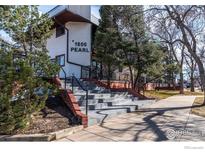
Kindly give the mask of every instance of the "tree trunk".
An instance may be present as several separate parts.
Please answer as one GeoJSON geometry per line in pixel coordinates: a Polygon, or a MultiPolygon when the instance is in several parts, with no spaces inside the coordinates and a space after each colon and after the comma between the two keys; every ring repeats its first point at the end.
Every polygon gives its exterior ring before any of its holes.
{"type": "Polygon", "coordinates": [[[190,91],[192,92],[195,92],[194,85],[194,80],[193,73],[191,73],[190,82],[190,89],[191,87],[190,91]]]}
{"type": "Polygon", "coordinates": [[[100,63],[100,80],[104,79],[103,78],[103,65],[101,61],[100,63]]]}
{"type": "Polygon", "coordinates": [[[190,74],[191,78],[190,76],[191,85],[190,86],[191,90],[189,91],[194,92],[195,91],[194,86],[194,62],[191,56],[191,76],[190,74]]]}
{"type": "MultiPolygon", "coordinates": [[[[201,83],[203,89],[205,89],[205,74],[204,67],[202,62],[198,56],[192,52],[189,53],[193,56],[193,57],[195,61],[197,64],[199,71],[201,83]]],[[[204,93],[204,98],[203,105],[205,105],[205,90],[204,93]]]]}
{"type": "Polygon", "coordinates": [[[127,67],[129,67],[130,75],[131,87],[133,90],[134,88],[134,82],[132,69],[130,65],[127,67]]]}
{"type": "Polygon", "coordinates": [[[141,74],[142,73],[138,72],[134,82],[134,89],[137,89],[137,92],[140,93],[140,88],[141,88],[139,84],[139,79],[141,75],[141,74]]]}
{"type": "Polygon", "coordinates": [[[205,74],[203,64],[201,61],[197,61],[196,59],[196,63],[197,62],[200,74],[201,83],[203,88],[204,92],[204,98],[203,105],[205,105],[205,90],[204,90],[205,88],[205,74]]]}
{"type": "Polygon", "coordinates": [[[196,79],[197,81],[200,86],[202,93],[203,91],[203,87],[201,83],[200,79],[196,78],[198,79],[196,79]]]}
{"type": "Polygon", "coordinates": [[[107,85],[110,89],[110,84],[111,72],[111,66],[109,65],[107,65],[108,69],[107,81],[107,85]]]}
{"type": "MultiPolygon", "coordinates": [[[[194,59],[197,64],[199,71],[201,83],[201,85],[203,89],[204,91],[205,88],[205,73],[203,64],[199,57],[195,54],[194,54],[191,52],[190,52],[194,59]]],[[[203,105],[205,105],[205,91],[202,92],[204,92],[204,98],[203,105]]]]}
{"type": "Polygon", "coordinates": [[[172,78],[171,82],[172,80],[173,89],[176,90],[175,78],[174,77],[173,72],[172,74],[172,78]]]}
{"type": "MultiPolygon", "coordinates": [[[[186,48],[187,46],[188,51],[194,59],[197,64],[199,71],[201,82],[203,89],[205,89],[205,73],[203,64],[199,57],[197,56],[196,51],[196,41],[193,35],[189,29],[187,27],[186,30],[188,31],[192,38],[193,44],[193,49],[191,46],[188,40],[184,27],[180,25],[180,29],[182,30],[183,38],[185,42],[186,48]]],[[[205,90],[204,93],[204,99],[203,103],[205,106],[205,90]]]]}
{"type": "MultiPolygon", "coordinates": [[[[194,59],[197,64],[199,71],[201,82],[204,90],[205,88],[205,73],[203,64],[200,58],[201,57],[198,57],[196,50],[197,45],[196,42],[196,38],[191,29],[185,24],[183,19],[181,19],[181,16],[174,7],[175,6],[165,6],[166,9],[171,18],[174,20],[180,29],[182,33],[183,39],[183,44],[187,47],[188,51],[194,59]],[[189,39],[187,35],[191,36],[190,37],[189,39]],[[172,11],[169,9],[172,8],[172,11]],[[191,44],[190,42],[191,40],[191,44]]],[[[204,92],[204,99],[205,97],[205,90],[204,92]]],[[[205,98],[203,104],[205,105],[205,98]]]]}
{"type": "Polygon", "coordinates": [[[183,77],[183,73],[181,69],[180,72],[180,94],[184,94],[184,82],[183,84],[184,80],[183,77]]]}

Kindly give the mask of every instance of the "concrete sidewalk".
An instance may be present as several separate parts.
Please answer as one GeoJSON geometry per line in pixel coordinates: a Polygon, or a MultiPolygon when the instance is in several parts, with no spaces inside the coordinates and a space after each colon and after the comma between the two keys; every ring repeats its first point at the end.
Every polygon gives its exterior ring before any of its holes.
{"type": "Polygon", "coordinates": [[[195,98],[195,96],[173,96],[166,99],[161,100],[142,109],[136,112],[124,114],[104,121],[104,122],[99,125],[95,125],[87,128],[75,134],[66,137],[58,141],[205,141],[205,136],[199,132],[203,133],[205,126],[205,119],[201,117],[190,115],[190,111],[195,98]]]}

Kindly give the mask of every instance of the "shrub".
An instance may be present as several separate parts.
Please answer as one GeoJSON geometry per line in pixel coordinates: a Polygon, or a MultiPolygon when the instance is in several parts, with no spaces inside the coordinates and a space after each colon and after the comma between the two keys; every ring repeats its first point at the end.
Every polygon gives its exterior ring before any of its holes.
{"type": "MultiPolygon", "coordinates": [[[[30,62],[29,57],[25,58],[13,59],[14,51],[6,51],[0,50],[0,78],[1,82],[0,99],[0,134],[9,134],[13,133],[17,130],[25,128],[29,124],[32,114],[39,111],[44,108],[46,100],[48,96],[48,89],[53,88],[48,82],[44,81],[41,77],[37,76],[36,72],[36,68],[31,66],[29,63],[30,62]]],[[[55,74],[55,70],[54,72],[50,72],[50,75],[55,74]]]]}

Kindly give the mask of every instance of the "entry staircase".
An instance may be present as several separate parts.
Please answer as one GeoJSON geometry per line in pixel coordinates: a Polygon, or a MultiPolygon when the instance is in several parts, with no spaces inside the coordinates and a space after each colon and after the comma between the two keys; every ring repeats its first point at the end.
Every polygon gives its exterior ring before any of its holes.
{"type": "Polygon", "coordinates": [[[131,112],[143,107],[145,105],[150,104],[155,102],[155,100],[141,100],[125,91],[112,91],[103,87],[100,87],[96,85],[96,84],[89,81],[85,81],[81,79],[77,79],[72,77],[66,79],[66,84],[65,84],[65,80],[62,80],[63,85],[65,85],[67,89],[72,89],[73,93],[77,100],[79,104],[81,111],[81,112],[86,114],[86,104],[87,104],[88,126],[93,125],[98,123],[102,123],[107,119],[115,116],[120,114],[127,113],[131,112]],[[87,95],[86,93],[87,90],[87,95]]]}

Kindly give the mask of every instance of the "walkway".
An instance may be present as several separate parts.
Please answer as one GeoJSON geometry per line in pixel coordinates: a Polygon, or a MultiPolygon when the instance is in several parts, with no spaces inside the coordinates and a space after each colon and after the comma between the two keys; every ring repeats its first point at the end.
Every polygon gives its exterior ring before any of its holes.
{"type": "Polygon", "coordinates": [[[124,114],[104,121],[102,124],[89,127],[75,134],[66,137],[58,141],[205,141],[205,132],[203,133],[205,126],[205,119],[191,114],[189,114],[192,105],[195,98],[195,96],[173,96],[166,99],[157,102],[151,105],[147,106],[143,109],[139,110],[136,112],[124,114]]]}

